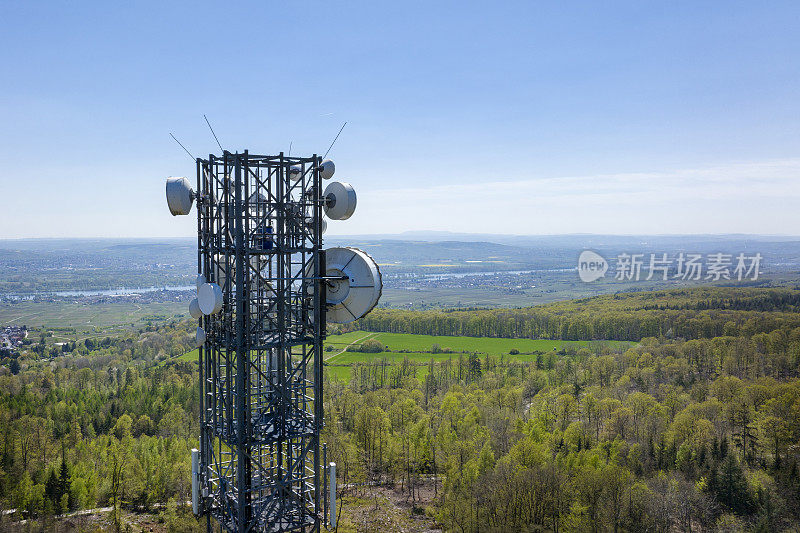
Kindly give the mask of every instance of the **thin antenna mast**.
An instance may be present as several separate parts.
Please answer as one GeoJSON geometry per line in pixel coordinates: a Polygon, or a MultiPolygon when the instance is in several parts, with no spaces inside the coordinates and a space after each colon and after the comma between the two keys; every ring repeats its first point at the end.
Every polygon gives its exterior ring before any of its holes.
{"type": "Polygon", "coordinates": [[[203,116],[210,130],[222,152],[224,152],[224,150],[213,129],[210,123],[205,114],[203,116]]]}
{"type": "Polygon", "coordinates": [[[196,159],[176,137],[171,133],[170,134],[170,135],[183,149],[190,157],[193,161],[196,161],[196,159]]]}
{"type": "Polygon", "coordinates": [[[345,121],[336,136],[323,157],[324,160],[326,156],[327,156],[330,151],[347,123],[347,121],[345,121]]]}

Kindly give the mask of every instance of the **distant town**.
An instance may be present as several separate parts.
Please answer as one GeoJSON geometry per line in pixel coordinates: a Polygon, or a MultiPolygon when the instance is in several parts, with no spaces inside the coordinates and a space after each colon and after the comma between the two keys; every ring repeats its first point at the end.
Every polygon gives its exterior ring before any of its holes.
{"type": "Polygon", "coordinates": [[[28,334],[27,327],[25,326],[4,326],[0,332],[0,355],[4,356],[12,354],[22,345],[28,334]]]}

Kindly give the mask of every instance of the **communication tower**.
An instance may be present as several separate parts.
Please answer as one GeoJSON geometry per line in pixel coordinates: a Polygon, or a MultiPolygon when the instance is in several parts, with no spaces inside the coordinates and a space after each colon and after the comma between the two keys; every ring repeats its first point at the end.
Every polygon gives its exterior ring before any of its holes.
{"type": "Polygon", "coordinates": [[[188,305],[192,317],[198,320],[196,339],[199,353],[201,428],[199,451],[193,452],[193,503],[195,513],[208,515],[207,528],[212,530],[212,518],[227,532],[319,531],[327,517],[326,470],[321,453],[320,432],[323,422],[323,345],[327,322],[351,322],[370,312],[380,298],[382,285],[379,267],[365,252],[352,248],[323,249],[324,215],[337,221],[351,217],[356,205],[356,192],[348,183],[330,182],[323,191],[323,183],[334,175],[334,162],[317,157],[268,156],[223,151],[222,155],[196,159],[196,190],[185,177],[166,179],[167,202],[172,215],[187,215],[196,200],[198,245],[197,297],[188,305]]]}

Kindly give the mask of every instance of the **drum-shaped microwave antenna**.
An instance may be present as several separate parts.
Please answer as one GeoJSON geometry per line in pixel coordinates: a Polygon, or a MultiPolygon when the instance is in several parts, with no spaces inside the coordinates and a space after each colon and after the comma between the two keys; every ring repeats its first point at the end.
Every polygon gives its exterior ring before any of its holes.
{"type": "Polygon", "coordinates": [[[202,274],[198,274],[196,278],[196,289],[199,289],[202,285],[206,283],[206,279],[204,275],[202,274]]]}
{"type": "Polygon", "coordinates": [[[335,166],[332,160],[326,159],[321,163],[320,168],[320,175],[324,180],[330,179],[334,175],[335,171],[335,166]]]}
{"type": "MultiPolygon", "coordinates": [[[[325,233],[327,229],[327,222],[325,218],[321,218],[321,229],[322,233],[325,233]]],[[[307,216],[305,220],[306,226],[310,228],[312,227],[313,223],[313,217],[311,216],[307,216]]]]}
{"type": "Polygon", "coordinates": [[[324,211],[328,218],[335,220],[346,220],[352,215],[356,207],[357,199],[356,194],[353,188],[349,183],[339,182],[331,182],[325,189],[323,195],[325,199],[324,211]]]}
{"type": "Polygon", "coordinates": [[[293,165],[291,166],[290,166],[288,171],[290,179],[294,181],[298,181],[302,176],[302,167],[299,165],[293,165]]]}
{"type": "Polygon", "coordinates": [[[376,262],[365,252],[355,248],[345,247],[339,247],[326,250],[326,271],[325,275],[327,287],[326,295],[327,313],[327,320],[336,323],[348,323],[363,317],[375,307],[382,293],[382,282],[380,270],[376,262]]]}
{"type": "Polygon", "coordinates": [[[248,207],[253,214],[257,213],[257,208],[266,209],[267,205],[267,199],[265,195],[260,192],[250,194],[248,201],[248,207]]]}
{"type": "Polygon", "coordinates": [[[168,177],[166,183],[166,194],[169,210],[173,216],[180,215],[187,215],[191,210],[194,198],[194,192],[191,187],[187,178],[183,177],[168,177]]]}
{"type": "Polygon", "coordinates": [[[201,311],[199,306],[198,299],[194,297],[191,301],[189,305],[189,311],[192,318],[196,319],[200,319],[203,315],[202,311],[201,311]]]}
{"type": "Polygon", "coordinates": [[[195,346],[198,348],[205,344],[207,338],[206,333],[202,327],[197,327],[195,338],[195,346]]]}
{"type": "MultiPolygon", "coordinates": [[[[213,256],[215,260],[216,264],[216,268],[214,270],[215,275],[214,280],[220,287],[225,287],[228,283],[228,278],[227,269],[225,261],[225,256],[221,254],[217,254],[213,256]]],[[[235,266],[231,263],[231,270],[235,270],[235,266]]],[[[199,295],[199,288],[198,293],[199,295]]]]}
{"type": "Polygon", "coordinates": [[[197,290],[199,307],[203,314],[208,315],[212,315],[217,313],[222,309],[223,303],[223,294],[221,288],[215,283],[206,283],[197,290]]]}

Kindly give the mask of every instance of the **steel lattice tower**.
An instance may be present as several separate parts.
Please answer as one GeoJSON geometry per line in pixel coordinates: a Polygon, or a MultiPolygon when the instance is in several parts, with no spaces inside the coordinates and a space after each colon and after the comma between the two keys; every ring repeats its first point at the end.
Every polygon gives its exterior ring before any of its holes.
{"type": "Polygon", "coordinates": [[[211,516],[227,531],[319,531],[323,517],[322,467],[319,436],[322,425],[322,344],[325,332],[325,284],[321,282],[325,267],[322,239],[323,194],[321,188],[321,158],[316,157],[265,156],[224,151],[222,155],[197,160],[198,268],[205,280],[220,287],[224,303],[220,311],[200,318],[207,339],[200,349],[201,426],[199,472],[203,511],[209,516],[207,528],[212,529],[211,516]]]}

